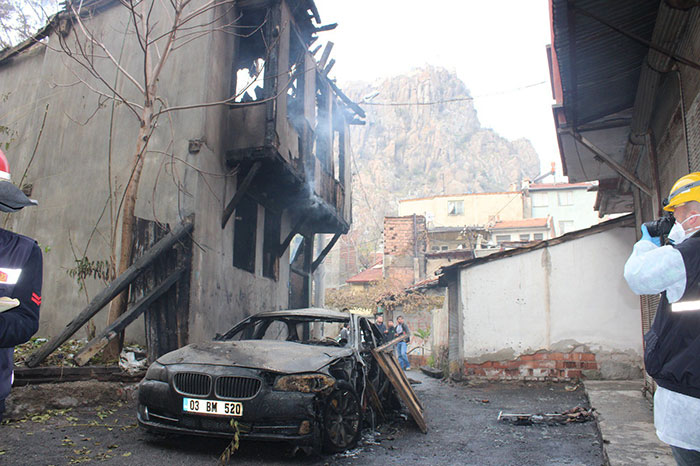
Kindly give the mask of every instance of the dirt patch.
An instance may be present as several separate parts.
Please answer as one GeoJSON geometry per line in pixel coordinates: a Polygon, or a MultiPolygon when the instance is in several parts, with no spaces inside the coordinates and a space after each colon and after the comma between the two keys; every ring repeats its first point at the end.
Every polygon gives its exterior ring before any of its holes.
{"type": "Polygon", "coordinates": [[[55,384],[32,385],[14,388],[6,401],[6,409],[5,418],[9,420],[17,420],[44,413],[50,410],[57,410],[87,406],[96,406],[129,401],[136,396],[137,385],[105,382],[87,381],[80,381],[55,384]]]}

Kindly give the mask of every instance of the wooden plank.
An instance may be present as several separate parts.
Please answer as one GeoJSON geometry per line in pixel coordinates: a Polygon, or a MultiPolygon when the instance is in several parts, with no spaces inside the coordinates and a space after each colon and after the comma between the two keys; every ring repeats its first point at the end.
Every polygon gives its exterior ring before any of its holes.
{"type": "Polygon", "coordinates": [[[615,160],[608,154],[596,146],[589,140],[577,132],[571,132],[571,134],[575,140],[591,151],[596,156],[613,170],[639,189],[651,197],[653,193],[651,189],[631,171],[615,160]]]}
{"type": "Polygon", "coordinates": [[[68,324],[62,333],[43,345],[29,357],[26,363],[27,367],[35,367],[69,338],[108,303],[124,290],[156,259],[164,252],[170,249],[180,239],[191,232],[194,225],[188,220],[180,224],[172,231],[159,241],[142,256],[135,261],[124,273],[119,276],[97,295],[93,299],[84,310],[68,324]]]}
{"type": "Polygon", "coordinates": [[[380,367],[396,390],[402,400],[409,410],[414,420],[422,432],[427,433],[428,428],[423,413],[423,407],[398,364],[396,357],[392,352],[386,352],[373,349],[372,352],[380,367]]]}
{"type": "Polygon", "coordinates": [[[278,250],[277,257],[281,257],[289,246],[294,237],[300,230],[303,225],[306,221],[309,215],[304,215],[306,216],[302,216],[292,228],[290,232],[285,239],[280,245],[278,250]]]}
{"type": "Polygon", "coordinates": [[[327,78],[326,79],[332,89],[337,96],[347,105],[359,116],[362,118],[366,118],[366,114],[363,109],[348,97],[338,88],[334,82],[327,78]]]}
{"type": "Polygon", "coordinates": [[[159,285],[151,291],[110,325],[99,335],[94,338],[84,347],[80,351],[73,359],[79,366],[83,366],[102,349],[123,330],[146,310],[150,305],[167,291],[182,275],[185,270],[184,268],[180,268],[171,274],[159,285]]]}
{"type": "Polygon", "coordinates": [[[398,344],[401,341],[408,339],[410,337],[407,335],[404,335],[397,337],[389,342],[377,348],[376,347],[376,351],[384,352],[392,350],[394,345],[398,344]]]}
{"type": "Polygon", "coordinates": [[[225,208],[222,215],[221,228],[225,228],[226,224],[233,213],[237,205],[241,200],[249,188],[257,172],[263,163],[260,161],[256,161],[251,167],[240,186],[237,186],[236,192],[231,200],[225,208]]]}
{"type": "Polygon", "coordinates": [[[329,41],[326,45],[320,60],[318,64],[319,69],[321,69],[325,68],[327,62],[331,52],[334,46],[333,42],[329,41]]]}
{"type": "Polygon", "coordinates": [[[315,272],[315,271],[322,262],[341,236],[341,233],[336,233],[329,243],[326,246],[319,255],[317,259],[312,262],[311,266],[311,273],[315,272]]]}
{"type": "Polygon", "coordinates": [[[13,386],[21,386],[46,383],[56,383],[85,380],[113,381],[124,382],[137,382],[143,378],[144,371],[131,375],[122,371],[118,366],[97,366],[75,367],[51,366],[49,367],[39,367],[35,368],[17,367],[14,370],[14,379],[13,386]]]}

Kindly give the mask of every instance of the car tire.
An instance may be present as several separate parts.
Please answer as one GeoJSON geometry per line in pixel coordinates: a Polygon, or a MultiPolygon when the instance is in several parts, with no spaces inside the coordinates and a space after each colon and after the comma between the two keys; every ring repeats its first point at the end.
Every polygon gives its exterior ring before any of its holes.
{"type": "Polygon", "coordinates": [[[353,387],[345,381],[339,381],[334,389],[327,397],[324,404],[323,421],[323,446],[325,451],[331,453],[341,452],[354,447],[359,439],[362,425],[362,412],[359,398],[353,387]]]}

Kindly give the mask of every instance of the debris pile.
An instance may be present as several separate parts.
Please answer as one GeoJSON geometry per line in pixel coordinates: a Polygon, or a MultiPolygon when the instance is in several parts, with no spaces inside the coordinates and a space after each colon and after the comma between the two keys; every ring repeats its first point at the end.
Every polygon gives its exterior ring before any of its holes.
{"type": "Polygon", "coordinates": [[[556,424],[563,424],[575,422],[580,423],[590,421],[595,419],[595,408],[586,408],[579,406],[560,413],[539,413],[533,414],[517,413],[506,413],[500,411],[497,420],[502,421],[509,422],[515,425],[522,425],[545,424],[551,425],[556,424]]]}

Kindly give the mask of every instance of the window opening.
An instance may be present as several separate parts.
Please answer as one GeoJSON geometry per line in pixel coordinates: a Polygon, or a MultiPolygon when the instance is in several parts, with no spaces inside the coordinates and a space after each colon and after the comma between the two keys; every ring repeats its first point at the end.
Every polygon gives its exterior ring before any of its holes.
{"type": "Polygon", "coordinates": [[[539,241],[543,240],[543,233],[534,233],[533,238],[534,236],[534,240],[539,241]]]}
{"type": "Polygon", "coordinates": [[[255,273],[255,261],[257,218],[257,203],[250,196],[245,195],[241,200],[235,210],[233,260],[233,265],[238,268],[245,270],[251,273],[255,273]]]}
{"type": "Polygon", "coordinates": [[[464,202],[461,200],[454,200],[452,201],[448,201],[448,215],[463,215],[464,213],[464,202]]]}
{"type": "Polygon", "coordinates": [[[506,235],[500,234],[502,235],[496,235],[496,240],[497,244],[501,244],[501,243],[510,241],[511,239],[511,235],[506,235]]]}
{"type": "Polygon", "coordinates": [[[278,250],[280,245],[281,225],[281,218],[279,214],[265,207],[264,229],[263,248],[263,276],[276,280],[279,278],[279,267],[278,250]]]}
{"type": "Polygon", "coordinates": [[[530,235],[528,234],[520,234],[519,237],[520,241],[529,241],[530,237],[530,235]]]}

